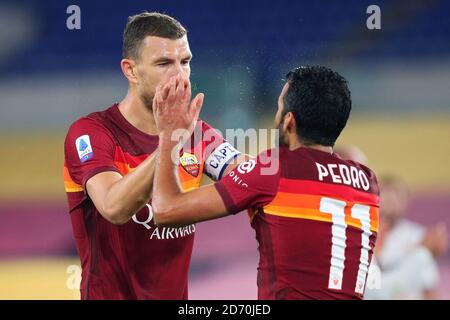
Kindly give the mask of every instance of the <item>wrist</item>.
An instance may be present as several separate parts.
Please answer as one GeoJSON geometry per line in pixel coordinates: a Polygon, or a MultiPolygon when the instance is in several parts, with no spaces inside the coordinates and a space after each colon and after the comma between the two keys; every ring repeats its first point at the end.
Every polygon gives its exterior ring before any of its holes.
{"type": "Polygon", "coordinates": [[[177,149],[179,151],[181,148],[177,142],[176,141],[166,140],[161,140],[160,139],[158,148],[161,154],[165,154],[173,152],[173,150],[177,149]]]}
{"type": "Polygon", "coordinates": [[[174,141],[163,136],[161,137],[160,135],[158,150],[160,162],[161,161],[165,163],[171,162],[174,166],[177,166],[179,162],[179,154],[182,147],[177,141],[174,141]]]}
{"type": "Polygon", "coordinates": [[[178,141],[177,141],[172,138],[172,134],[169,132],[160,132],[159,135],[159,146],[160,150],[162,148],[166,149],[167,148],[171,149],[175,147],[178,143],[178,141]]]}
{"type": "Polygon", "coordinates": [[[169,129],[169,131],[159,131],[158,134],[160,142],[164,142],[166,143],[172,140],[171,137],[172,137],[172,133],[169,129]]]}

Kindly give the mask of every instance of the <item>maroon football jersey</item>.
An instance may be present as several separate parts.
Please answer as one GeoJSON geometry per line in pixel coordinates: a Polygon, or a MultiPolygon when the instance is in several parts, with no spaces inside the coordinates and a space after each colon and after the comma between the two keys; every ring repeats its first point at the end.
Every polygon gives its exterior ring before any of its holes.
{"type": "MultiPolygon", "coordinates": [[[[85,186],[87,180],[100,172],[115,171],[125,175],[132,171],[143,161],[154,152],[158,145],[158,137],[146,134],[133,127],[123,116],[116,104],[104,111],[93,113],[76,121],[70,128],[65,141],[64,180],[74,235],[82,267],[82,279],[80,289],[82,299],[188,299],[188,271],[194,238],[195,224],[178,228],[154,227],[151,201],[124,225],[114,225],[102,217],[87,194],[85,186]]],[[[188,190],[198,187],[204,172],[215,180],[219,179],[228,162],[239,153],[223,139],[220,134],[203,121],[198,121],[190,142],[185,146],[180,154],[179,176],[183,189],[188,190]]]]}
{"type": "Polygon", "coordinates": [[[362,299],[378,228],[379,192],[376,177],[370,169],[356,162],[343,160],[336,155],[310,148],[302,147],[292,151],[286,148],[274,149],[240,165],[215,185],[230,213],[236,213],[248,207],[252,226],[255,230],[259,246],[258,291],[258,299],[362,299]]]}

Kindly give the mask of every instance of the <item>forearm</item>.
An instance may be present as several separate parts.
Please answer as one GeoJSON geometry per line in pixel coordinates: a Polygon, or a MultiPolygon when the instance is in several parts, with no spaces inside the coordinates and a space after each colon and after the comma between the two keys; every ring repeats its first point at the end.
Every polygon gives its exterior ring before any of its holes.
{"type": "Polygon", "coordinates": [[[148,202],[152,195],[153,181],[155,169],[157,151],[145,160],[133,171],[129,173],[113,184],[106,194],[103,204],[104,206],[103,210],[108,214],[115,223],[121,224],[126,222],[148,202]]]}
{"type": "Polygon", "coordinates": [[[182,192],[178,183],[176,173],[177,164],[172,159],[172,152],[176,152],[178,149],[176,143],[168,139],[160,137],[159,152],[156,166],[154,184],[155,185],[154,192],[153,208],[155,212],[162,214],[167,213],[178,207],[178,197],[182,192]]]}

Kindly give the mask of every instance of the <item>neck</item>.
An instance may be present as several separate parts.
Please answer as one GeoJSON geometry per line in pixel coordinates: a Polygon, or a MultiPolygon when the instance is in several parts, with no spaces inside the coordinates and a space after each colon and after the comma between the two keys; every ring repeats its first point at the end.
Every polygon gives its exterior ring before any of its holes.
{"type": "Polygon", "coordinates": [[[331,154],[333,154],[333,148],[329,146],[317,145],[304,145],[304,147],[306,147],[317,150],[325,152],[331,154]]]}
{"type": "Polygon", "coordinates": [[[120,102],[118,107],[120,112],[129,123],[139,130],[147,134],[152,135],[157,135],[158,133],[156,125],[151,106],[146,106],[136,94],[132,94],[129,90],[127,96],[120,102]]]}
{"type": "Polygon", "coordinates": [[[304,147],[321,151],[326,152],[332,154],[333,152],[333,148],[329,146],[325,146],[317,144],[308,144],[300,140],[295,136],[297,135],[293,135],[290,140],[289,143],[289,150],[293,150],[297,149],[301,147],[304,147]]]}

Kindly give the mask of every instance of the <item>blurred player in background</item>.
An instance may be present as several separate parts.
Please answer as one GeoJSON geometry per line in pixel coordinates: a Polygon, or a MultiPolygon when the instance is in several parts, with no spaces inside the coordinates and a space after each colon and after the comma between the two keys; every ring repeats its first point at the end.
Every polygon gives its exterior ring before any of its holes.
{"type": "Polygon", "coordinates": [[[358,162],[367,166],[368,165],[368,161],[367,157],[363,151],[359,148],[357,146],[351,145],[340,145],[335,148],[334,147],[334,152],[339,155],[342,159],[347,160],[352,160],[358,162]]]}
{"type": "Polygon", "coordinates": [[[439,282],[439,271],[435,259],[444,253],[448,247],[448,235],[444,224],[438,224],[428,229],[417,223],[410,221],[406,216],[410,196],[407,187],[400,179],[390,176],[380,180],[381,195],[380,208],[381,217],[379,237],[373,265],[374,270],[378,269],[382,272],[375,272],[371,270],[368,282],[376,281],[373,276],[381,275],[379,287],[370,288],[369,286],[365,296],[366,299],[433,299],[438,298],[437,289],[439,282]]]}
{"type": "Polygon", "coordinates": [[[377,237],[379,192],[375,175],[369,168],[356,162],[343,160],[333,152],[333,145],[346,124],[351,110],[351,99],[346,80],[337,73],[325,67],[313,66],[294,69],[287,76],[287,82],[279,96],[275,124],[280,130],[280,148],[261,153],[257,159],[242,163],[219,182],[184,194],[176,182],[176,157],[172,157],[170,153],[177,154],[177,141],[172,140],[172,133],[179,128],[187,128],[192,120],[178,117],[182,112],[192,117],[199,111],[196,105],[187,108],[189,99],[185,97],[182,86],[173,87],[173,82],[166,85],[156,94],[153,108],[160,135],[159,145],[160,151],[155,175],[154,212],[157,225],[182,225],[222,217],[250,207],[251,226],[255,229],[259,246],[258,299],[359,299],[363,297],[368,269],[377,237]]]}
{"type": "MultiPolygon", "coordinates": [[[[155,155],[158,145],[158,133],[152,110],[152,103],[156,87],[176,74],[189,79],[192,55],[189,46],[186,29],[174,18],[158,13],[142,13],[129,18],[123,37],[123,57],[120,68],[128,81],[128,93],[124,99],[105,110],[87,115],[73,123],[68,132],[65,142],[64,177],[74,235],[82,266],[81,299],[188,299],[188,271],[194,239],[195,225],[179,228],[155,227],[152,218],[151,198],[155,163],[155,155]]],[[[216,181],[232,167],[226,168],[230,160],[240,156],[238,152],[204,121],[200,120],[190,125],[190,131],[195,133],[183,150],[178,171],[184,191],[199,187],[203,172],[216,181]]],[[[203,94],[198,94],[190,104],[197,107],[203,104],[203,94]]]]}

